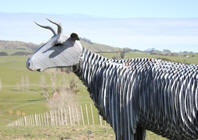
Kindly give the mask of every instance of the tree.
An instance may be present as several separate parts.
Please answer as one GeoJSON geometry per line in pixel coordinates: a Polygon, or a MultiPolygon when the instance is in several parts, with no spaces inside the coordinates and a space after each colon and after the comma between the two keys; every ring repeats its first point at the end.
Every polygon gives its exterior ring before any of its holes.
{"type": "Polygon", "coordinates": [[[0,56],[7,56],[9,55],[5,52],[0,52],[0,56]]]}

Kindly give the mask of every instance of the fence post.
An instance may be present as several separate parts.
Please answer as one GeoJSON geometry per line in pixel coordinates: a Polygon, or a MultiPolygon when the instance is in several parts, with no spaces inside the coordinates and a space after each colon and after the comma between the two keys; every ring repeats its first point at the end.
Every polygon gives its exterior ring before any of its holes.
{"type": "Polygon", "coordinates": [[[27,124],[26,115],[25,117],[24,115],[24,125],[26,128],[27,124]]]}
{"type": "Polygon", "coordinates": [[[50,125],[53,126],[53,120],[52,111],[48,112],[50,113],[50,125]]]}
{"type": "Polygon", "coordinates": [[[65,107],[64,110],[64,119],[67,127],[68,123],[68,122],[67,119],[68,121],[67,111],[65,107]]]}
{"type": "Polygon", "coordinates": [[[34,117],[35,121],[35,126],[38,126],[37,116],[36,113],[34,117]]]}
{"type": "Polygon", "coordinates": [[[81,112],[82,121],[83,127],[85,125],[84,118],[83,114],[82,105],[80,106],[81,112]]]}
{"type": "Polygon", "coordinates": [[[72,125],[72,121],[71,110],[70,106],[68,106],[69,111],[69,115],[70,125],[72,125]]]}
{"type": "Polygon", "coordinates": [[[38,122],[38,126],[42,125],[41,124],[41,121],[40,114],[37,114],[38,118],[37,116],[38,122]]]}
{"type": "Polygon", "coordinates": [[[102,125],[102,119],[100,115],[99,116],[99,121],[101,127],[102,125]]]}
{"type": "Polygon", "coordinates": [[[89,117],[88,113],[87,104],[85,104],[86,113],[87,119],[87,125],[89,125],[89,117]]]}
{"type": "Polygon", "coordinates": [[[79,117],[77,105],[75,105],[75,110],[77,122],[78,126],[80,121],[79,117]]]}
{"type": "Polygon", "coordinates": [[[54,111],[54,118],[55,126],[57,126],[57,114],[55,109],[54,111]]]}
{"type": "Polygon", "coordinates": [[[47,112],[44,113],[45,121],[45,126],[47,126],[48,121],[47,112]]]}
{"type": "Polygon", "coordinates": [[[93,111],[92,104],[90,104],[91,111],[92,121],[93,126],[95,124],[94,119],[93,111]]]}
{"type": "Polygon", "coordinates": [[[63,118],[62,120],[63,117],[62,108],[60,109],[58,115],[59,113],[59,125],[62,126],[63,124],[63,118]]]}
{"type": "Polygon", "coordinates": [[[33,116],[31,115],[29,116],[30,120],[29,119],[30,126],[31,126],[35,125],[33,123],[33,116]]]}
{"type": "Polygon", "coordinates": [[[43,127],[44,125],[44,121],[43,114],[44,113],[40,114],[40,126],[43,127]]]}

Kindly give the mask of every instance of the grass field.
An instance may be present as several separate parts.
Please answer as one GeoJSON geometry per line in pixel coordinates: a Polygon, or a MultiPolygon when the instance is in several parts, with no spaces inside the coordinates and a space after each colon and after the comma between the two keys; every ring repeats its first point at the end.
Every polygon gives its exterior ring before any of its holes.
{"type": "MultiPolygon", "coordinates": [[[[51,128],[53,127],[39,128],[24,128],[20,127],[18,128],[14,128],[6,127],[8,123],[15,120],[21,116],[44,112],[49,110],[47,105],[46,98],[42,94],[43,90],[41,86],[41,81],[42,77],[45,77],[47,86],[49,93],[52,93],[52,88],[53,86],[50,79],[53,73],[47,72],[41,73],[35,72],[31,72],[26,69],[25,64],[27,58],[23,56],[2,56],[0,59],[0,139],[47,139],[61,139],[61,137],[66,137],[74,139],[87,139],[87,131],[90,130],[94,132],[90,135],[90,139],[102,140],[103,139],[108,140],[114,139],[114,135],[112,129],[108,127],[102,128],[100,126],[80,127],[59,127],[51,128]]],[[[69,82],[73,80],[76,83],[79,93],[74,95],[75,101],[80,104],[92,102],[84,86],[78,78],[72,73],[56,73],[57,80],[55,84],[60,85],[64,84],[69,86],[69,82]],[[62,82],[64,77],[64,83],[62,82]]],[[[188,57],[180,56],[166,56],[152,55],[140,53],[126,53],[126,58],[138,57],[161,58],[181,62],[198,64],[198,54],[192,54],[188,57]]],[[[148,132],[147,137],[148,140],[163,140],[163,138],[152,133],[148,132]]],[[[110,57],[116,54],[105,54],[110,57]]]]}

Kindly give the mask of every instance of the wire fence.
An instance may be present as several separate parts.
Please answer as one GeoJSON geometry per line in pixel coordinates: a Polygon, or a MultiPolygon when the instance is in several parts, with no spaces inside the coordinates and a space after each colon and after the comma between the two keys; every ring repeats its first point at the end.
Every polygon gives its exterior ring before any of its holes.
{"type": "Polygon", "coordinates": [[[14,127],[15,126],[29,127],[33,126],[38,126],[42,127],[47,126],[82,126],[97,125],[104,126],[108,125],[106,123],[98,113],[97,111],[93,109],[93,105],[91,104],[84,104],[82,105],[69,105],[61,109],[55,110],[53,110],[39,114],[35,114],[24,116],[8,124],[8,126],[14,127]]]}

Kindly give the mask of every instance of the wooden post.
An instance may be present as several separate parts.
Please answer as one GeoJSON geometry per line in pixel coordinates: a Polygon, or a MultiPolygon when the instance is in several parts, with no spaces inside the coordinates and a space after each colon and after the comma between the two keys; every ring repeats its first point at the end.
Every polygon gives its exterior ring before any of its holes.
{"type": "Polygon", "coordinates": [[[85,125],[84,118],[83,114],[82,105],[80,106],[81,112],[82,121],[83,127],[85,125]]]}
{"type": "Polygon", "coordinates": [[[67,127],[68,124],[68,121],[67,112],[66,108],[64,108],[64,119],[67,127]]]}
{"type": "Polygon", "coordinates": [[[38,126],[41,126],[41,123],[40,114],[37,114],[38,118],[37,116],[38,122],[38,126]]]}
{"type": "Polygon", "coordinates": [[[55,126],[57,126],[57,119],[56,110],[54,110],[54,118],[55,126]]]}
{"type": "Polygon", "coordinates": [[[100,115],[99,116],[99,121],[101,127],[102,125],[102,119],[100,115]]]}
{"type": "Polygon", "coordinates": [[[75,110],[77,122],[78,126],[80,122],[80,118],[79,117],[77,105],[75,105],[75,110]]]}
{"type": "Polygon", "coordinates": [[[53,126],[53,120],[52,111],[48,112],[50,113],[50,125],[53,126]]]}
{"type": "Polygon", "coordinates": [[[89,125],[89,117],[88,113],[87,104],[85,104],[86,111],[87,121],[87,125],[89,125]]]}
{"type": "Polygon", "coordinates": [[[72,121],[71,110],[70,106],[68,106],[69,111],[69,115],[70,125],[72,125],[72,121]]]}
{"type": "Polygon", "coordinates": [[[25,117],[24,115],[24,125],[26,128],[27,124],[26,115],[25,117]]]}
{"type": "Polygon", "coordinates": [[[71,116],[72,121],[72,125],[75,125],[75,119],[74,106],[71,106],[71,114],[72,118],[71,116]]]}
{"type": "Polygon", "coordinates": [[[92,119],[92,124],[94,125],[95,124],[93,112],[92,104],[90,104],[91,111],[92,119]]]}
{"type": "Polygon", "coordinates": [[[42,113],[43,118],[42,116],[43,121],[42,119],[42,124],[45,128],[46,124],[46,117],[45,113],[46,112],[42,113]]]}
{"type": "Polygon", "coordinates": [[[35,126],[38,126],[37,114],[36,116],[36,113],[34,117],[35,121],[35,126]]]}
{"type": "Polygon", "coordinates": [[[59,111],[59,117],[60,121],[59,119],[59,125],[61,125],[62,127],[63,123],[63,114],[62,107],[59,111]]]}
{"type": "Polygon", "coordinates": [[[62,118],[62,109],[59,109],[58,112],[58,119],[59,121],[58,122],[59,126],[62,126],[63,121],[62,118]]]}
{"type": "Polygon", "coordinates": [[[45,112],[44,115],[45,120],[44,121],[44,125],[47,126],[47,120],[48,120],[47,116],[47,112],[45,112]]]}
{"type": "Polygon", "coordinates": [[[43,124],[43,114],[39,114],[40,118],[40,125],[42,128],[43,124]]]}
{"type": "Polygon", "coordinates": [[[28,116],[29,120],[28,119],[29,126],[32,126],[32,115],[30,115],[28,116]]]}

